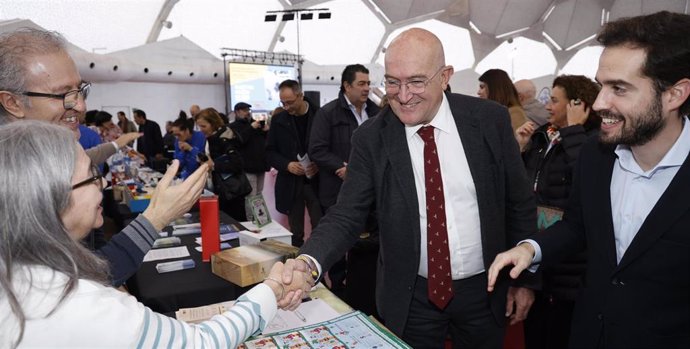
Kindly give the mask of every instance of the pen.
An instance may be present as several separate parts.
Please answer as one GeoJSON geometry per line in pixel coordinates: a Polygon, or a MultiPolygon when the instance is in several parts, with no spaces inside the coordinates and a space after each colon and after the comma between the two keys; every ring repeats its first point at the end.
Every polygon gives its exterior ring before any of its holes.
{"type": "Polygon", "coordinates": [[[297,310],[295,310],[294,313],[301,321],[306,322],[306,318],[297,310]]]}

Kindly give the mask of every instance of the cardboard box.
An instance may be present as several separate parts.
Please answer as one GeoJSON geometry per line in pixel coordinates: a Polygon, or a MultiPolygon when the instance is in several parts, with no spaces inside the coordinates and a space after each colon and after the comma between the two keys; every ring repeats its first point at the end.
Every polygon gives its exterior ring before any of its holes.
{"type": "Polygon", "coordinates": [[[265,241],[255,245],[250,245],[224,250],[214,254],[211,258],[212,272],[218,276],[239,286],[243,287],[255,284],[264,280],[268,275],[273,265],[279,261],[284,261],[288,258],[294,258],[298,252],[298,248],[275,241],[265,241]]]}
{"type": "Polygon", "coordinates": [[[261,228],[257,228],[252,222],[242,222],[241,224],[251,231],[239,231],[239,238],[240,246],[253,245],[258,244],[263,241],[271,240],[275,240],[283,243],[289,245],[292,243],[292,233],[276,222],[272,222],[261,228]]]}

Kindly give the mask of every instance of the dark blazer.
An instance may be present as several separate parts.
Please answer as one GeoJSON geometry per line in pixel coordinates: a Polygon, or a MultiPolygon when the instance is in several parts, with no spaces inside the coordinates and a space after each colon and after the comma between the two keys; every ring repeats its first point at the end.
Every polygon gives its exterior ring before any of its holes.
{"type": "MultiPolygon", "coordinates": [[[[284,111],[274,116],[271,121],[270,128],[266,145],[266,154],[267,160],[270,166],[278,170],[275,187],[276,210],[284,214],[289,214],[291,208],[294,200],[297,181],[303,181],[306,177],[293,175],[287,169],[289,163],[297,160],[298,153],[302,154],[307,152],[312,124],[313,120],[318,108],[305,98],[305,100],[309,105],[308,114],[302,117],[308,117],[308,123],[306,135],[306,144],[302,144],[299,139],[297,127],[293,119],[293,116],[284,111]]],[[[318,187],[318,174],[309,181],[316,190],[318,187]]]]}
{"type": "Polygon", "coordinates": [[[601,146],[593,137],[583,146],[576,171],[568,209],[563,220],[535,237],[542,250],[542,265],[552,264],[572,251],[587,246],[588,266],[585,285],[576,304],[573,316],[570,345],[574,348],[593,348],[599,346],[603,348],[690,348],[690,156],[686,159],[667,189],[649,214],[619,263],[617,263],[612,217],[610,191],[611,178],[616,157],[613,146],[601,146]]]}
{"type": "MultiPolygon", "coordinates": [[[[319,199],[322,206],[329,207],[335,203],[343,181],[335,174],[336,170],[342,167],[344,162],[349,160],[351,144],[350,140],[355,129],[359,126],[355,117],[350,109],[342,91],[340,91],[338,98],[324,105],[317,113],[312,127],[309,148],[310,158],[319,166],[319,199]]],[[[369,118],[376,116],[380,109],[374,102],[368,99],[366,103],[366,110],[369,118]]]]}
{"type": "Polygon", "coordinates": [[[260,129],[256,129],[251,126],[252,119],[249,117],[245,119],[238,118],[228,126],[236,133],[239,140],[239,151],[242,156],[244,163],[244,168],[245,172],[255,174],[262,174],[270,169],[266,160],[265,148],[267,132],[260,129]]]}
{"type": "Polygon", "coordinates": [[[143,133],[143,136],[138,139],[137,144],[137,151],[143,154],[148,158],[153,158],[157,154],[163,154],[163,139],[159,125],[154,121],[150,120],[146,120],[144,124],[139,126],[139,132],[143,133]]]}
{"type": "MultiPolygon", "coordinates": [[[[420,259],[420,238],[418,206],[413,172],[404,126],[387,106],[378,116],[368,120],[357,129],[352,138],[352,148],[347,175],[337,202],[322,219],[300,251],[316,258],[326,271],[357,241],[373,202],[377,208],[380,239],[379,261],[377,271],[377,307],[387,327],[397,335],[402,335],[408,315],[420,259]]],[[[536,226],[536,209],[516,142],[514,138],[507,109],[493,102],[457,94],[447,94],[448,99],[465,152],[476,188],[480,217],[484,264],[487,270],[496,255],[532,233],[536,226]]],[[[506,294],[509,283],[506,274],[502,274],[495,291],[487,296],[497,321],[504,324],[506,294]]]]}

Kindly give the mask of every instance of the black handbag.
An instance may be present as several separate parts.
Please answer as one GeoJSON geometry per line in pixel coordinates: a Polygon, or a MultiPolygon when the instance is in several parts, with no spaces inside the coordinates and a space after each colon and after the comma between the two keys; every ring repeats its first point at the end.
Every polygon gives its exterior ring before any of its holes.
{"type": "Polygon", "coordinates": [[[225,174],[214,172],[213,175],[214,188],[217,194],[226,200],[231,200],[238,197],[243,197],[249,194],[252,190],[251,185],[244,171],[234,174],[225,174]]]}

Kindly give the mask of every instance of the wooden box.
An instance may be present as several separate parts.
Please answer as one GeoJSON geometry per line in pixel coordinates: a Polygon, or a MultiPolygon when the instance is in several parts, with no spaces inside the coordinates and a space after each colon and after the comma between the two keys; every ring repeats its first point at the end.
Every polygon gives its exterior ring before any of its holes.
{"type": "Polygon", "coordinates": [[[288,258],[294,258],[298,252],[298,248],[273,240],[268,240],[256,245],[242,246],[221,251],[212,255],[211,260],[212,273],[239,286],[243,287],[255,284],[264,280],[268,275],[273,265],[279,261],[284,261],[288,258]]]}

